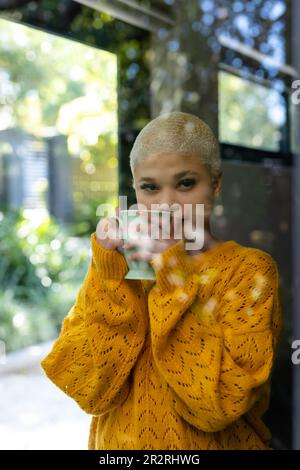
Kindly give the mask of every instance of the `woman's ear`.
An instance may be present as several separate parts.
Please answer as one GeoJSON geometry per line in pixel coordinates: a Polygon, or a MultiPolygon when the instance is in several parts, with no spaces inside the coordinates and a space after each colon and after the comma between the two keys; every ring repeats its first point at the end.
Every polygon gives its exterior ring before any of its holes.
{"type": "Polygon", "coordinates": [[[214,193],[215,197],[217,197],[219,196],[222,189],[222,180],[223,174],[222,170],[219,170],[218,174],[215,179],[214,186],[214,193]]]}

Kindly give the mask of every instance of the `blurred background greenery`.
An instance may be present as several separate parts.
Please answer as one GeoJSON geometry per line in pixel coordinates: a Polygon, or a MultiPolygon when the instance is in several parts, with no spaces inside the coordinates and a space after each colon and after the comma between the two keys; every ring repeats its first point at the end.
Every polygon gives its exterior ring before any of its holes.
{"type": "Polygon", "coordinates": [[[97,207],[102,203],[116,204],[117,180],[118,176],[117,133],[117,60],[115,54],[94,49],[72,41],[21,25],[0,19],[0,42],[1,46],[0,65],[1,90],[0,125],[0,159],[3,165],[0,173],[3,195],[0,216],[0,303],[1,307],[0,338],[5,339],[6,352],[12,351],[57,337],[62,320],[71,306],[87,269],[90,237],[97,224],[97,207]],[[51,199],[56,198],[59,207],[68,199],[72,202],[72,212],[67,224],[49,205],[51,199]],[[51,160],[55,159],[48,143],[58,135],[60,140],[55,142],[67,165],[54,168],[54,174],[50,175],[51,160]],[[14,194],[20,185],[23,189],[19,199],[10,199],[9,186],[14,194]],[[45,166],[38,166],[38,160],[32,160],[33,156],[45,161],[45,166]],[[58,178],[63,179],[60,187],[55,183],[58,178]],[[16,131],[10,140],[10,130],[16,131]],[[13,179],[16,172],[21,179],[13,179]],[[26,158],[31,158],[25,167],[26,158]],[[27,143],[30,137],[31,148],[27,143]],[[69,177],[70,185],[65,184],[69,177]]]}
{"type": "Polygon", "coordinates": [[[62,226],[50,217],[37,225],[32,218],[27,218],[22,210],[5,212],[3,209],[0,213],[0,300],[1,310],[0,337],[5,338],[7,351],[12,351],[47,340],[54,337],[58,334],[62,320],[74,300],[74,293],[78,290],[87,269],[89,249],[89,238],[73,237],[72,228],[62,226]]]}

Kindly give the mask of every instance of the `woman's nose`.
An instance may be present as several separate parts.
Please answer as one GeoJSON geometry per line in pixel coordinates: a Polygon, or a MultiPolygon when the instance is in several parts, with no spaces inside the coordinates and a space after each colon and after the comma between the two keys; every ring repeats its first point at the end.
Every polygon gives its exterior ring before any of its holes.
{"type": "Polygon", "coordinates": [[[176,196],[174,191],[172,189],[170,190],[166,189],[168,190],[163,191],[160,195],[158,203],[161,205],[168,206],[168,207],[179,203],[178,202],[176,199],[176,196]]]}

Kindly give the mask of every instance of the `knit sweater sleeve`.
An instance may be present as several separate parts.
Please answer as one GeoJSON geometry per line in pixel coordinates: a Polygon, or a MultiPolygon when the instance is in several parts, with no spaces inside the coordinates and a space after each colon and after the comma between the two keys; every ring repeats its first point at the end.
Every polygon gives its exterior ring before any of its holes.
{"type": "Polygon", "coordinates": [[[49,354],[42,360],[41,365],[49,379],[55,383],[62,391],[75,400],[84,411],[90,414],[97,415],[102,414],[114,408],[127,398],[129,391],[129,375],[144,342],[148,318],[146,301],[142,288],[141,282],[137,280],[125,280],[124,276],[128,270],[126,260],[117,250],[109,251],[99,245],[96,240],[94,232],[91,236],[91,242],[92,254],[89,268],[74,304],[63,321],[60,333],[49,354]]]}
{"type": "MultiPolygon", "coordinates": [[[[216,287],[210,294],[208,301],[201,303],[201,279],[207,272],[196,271],[187,255],[182,240],[155,258],[151,263],[156,272],[156,285],[150,293],[148,303],[153,354],[157,369],[168,385],[174,409],[186,421],[205,432],[214,432],[222,430],[248,411],[259,398],[264,385],[269,380],[274,362],[281,329],[281,305],[278,287],[278,271],[276,263],[270,255],[263,251],[251,248],[224,288],[216,287]]],[[[224,264],[219,271],[228,269],[224,264]]],[[[222,283],[219,277],[218,287],[222,283]]]]}

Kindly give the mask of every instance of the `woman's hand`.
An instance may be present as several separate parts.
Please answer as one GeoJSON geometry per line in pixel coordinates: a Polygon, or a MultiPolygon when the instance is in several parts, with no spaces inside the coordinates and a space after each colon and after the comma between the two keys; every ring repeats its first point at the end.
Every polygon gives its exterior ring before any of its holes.
{"type": "MultiPolygon", "coordinates": [[[[117,219],[114,217],[105,217],[98,222],[96,229],[96,242],[104,248],[108,250],[114,250],[123,246],[124,242],[119,236],[119,228],[117,219]]],[[[115,210],[116,218],[119,214],[119,210],[117,207],[115,210]]]]}

